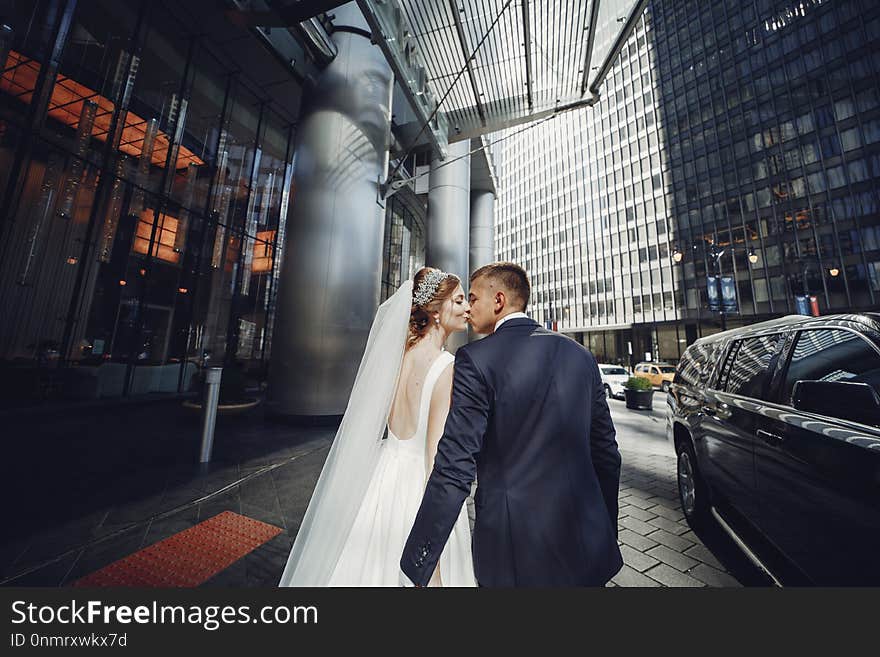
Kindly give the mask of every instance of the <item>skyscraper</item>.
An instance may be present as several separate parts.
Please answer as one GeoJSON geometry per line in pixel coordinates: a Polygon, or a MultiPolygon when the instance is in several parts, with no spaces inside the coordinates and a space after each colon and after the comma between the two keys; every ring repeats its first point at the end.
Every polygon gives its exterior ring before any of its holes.
{"type": "Polygon", "coordinates": [[[715,4],[651,2],[602,88],[601,101],[592,109],[561,116],[501,143],[501,192],[497,213],[499,256],[522,262],[534,276],[536,319],[574,334],[606,360],[676,359],[683,348],[701,334],[760,319],[812,308],[822,313],[876,308],[880,289],[880,256],[876,228],[880,171],[877,74],[880,69],[880,11],[870,3],[811,1],[797,3],[729,2],[715,4]],[[736,291],[736,310],[723,316],[709,307],[715,274],[730,280],[725,297],[736,291]]]}

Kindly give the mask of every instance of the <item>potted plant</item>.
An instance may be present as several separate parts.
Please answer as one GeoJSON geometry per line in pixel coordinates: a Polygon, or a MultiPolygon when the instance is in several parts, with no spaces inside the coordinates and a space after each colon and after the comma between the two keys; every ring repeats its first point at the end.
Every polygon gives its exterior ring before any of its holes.
{"type": "Polygon", "coordinates": [[[635,376],[629,378],[624,385],[624,395],[627,408],[637,410],[651,410],[652,406],[654,393],[652,384],[648,378],[635,376]]]}

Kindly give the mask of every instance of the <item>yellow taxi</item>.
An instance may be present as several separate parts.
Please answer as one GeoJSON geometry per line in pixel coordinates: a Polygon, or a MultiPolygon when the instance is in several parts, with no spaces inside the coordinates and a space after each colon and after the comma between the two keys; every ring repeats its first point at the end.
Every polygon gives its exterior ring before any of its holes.
{"type": "Polygon", "coordinates": [[[675,366],[668,363],[658,362],[643,362],[636,365],[633,376],[646,378],[650,380],[652,385],[659,388],[664,392],[667,392],[673,380],[676,370],[675,366]]]}

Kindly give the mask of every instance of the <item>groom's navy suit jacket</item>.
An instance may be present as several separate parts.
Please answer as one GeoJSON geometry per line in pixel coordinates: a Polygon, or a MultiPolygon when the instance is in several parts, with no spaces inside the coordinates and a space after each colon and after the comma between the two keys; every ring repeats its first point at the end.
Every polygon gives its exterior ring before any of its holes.
{"type": "Polygon", "coordinates": [[[617,543],[618,492],[621,460],[597,364],[592,354],[581,345],[524,317],[505,321],[493,335],[459,348],[456,355],[451,407],[423,500],[401,558],[401,569],[416,585],[427,585],[473,481],[477,478],[476,517],[473,536],[475,574],[481,586],[507,587],[518,586],[549,587],[603,585],[623,566],[617,543]]]}

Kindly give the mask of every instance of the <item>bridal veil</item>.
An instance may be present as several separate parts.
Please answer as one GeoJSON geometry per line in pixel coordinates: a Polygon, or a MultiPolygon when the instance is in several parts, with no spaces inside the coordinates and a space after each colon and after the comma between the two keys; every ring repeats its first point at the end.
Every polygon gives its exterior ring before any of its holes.
{"type": "Polygon", "coordinates": [[[364,354],[358,370],[348,405],[294,543],[279,585],[300,587],[326,586],[332,575],[378,463],[382,441],[399,375],[407,337],[412,301],[413,284],[411,280],[404,283],[397,292],[379,307],[371,329],[364,354]]]}

